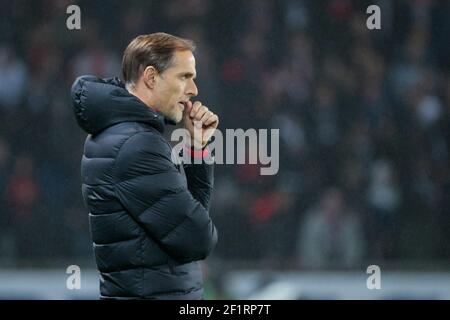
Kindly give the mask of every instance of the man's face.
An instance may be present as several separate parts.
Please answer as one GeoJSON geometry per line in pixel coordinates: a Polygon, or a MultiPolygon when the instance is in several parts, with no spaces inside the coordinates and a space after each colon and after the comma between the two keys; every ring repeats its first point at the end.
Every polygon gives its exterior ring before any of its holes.
{"type": "Polygon", "coordinates": [[[175,51],[172,65],[163,72],[156,76],[154,90],[155,106],[163,115],[177,123],[180,122],[183,116],[184,104],[192,97],[197,95],[198,91],[194,81],[196,76],[195,59],[191,51],[175,51]]]}

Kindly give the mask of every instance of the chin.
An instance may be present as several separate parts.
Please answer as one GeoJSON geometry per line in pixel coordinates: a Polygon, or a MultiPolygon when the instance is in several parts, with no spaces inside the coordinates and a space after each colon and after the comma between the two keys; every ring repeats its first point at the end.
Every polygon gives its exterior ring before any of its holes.
{"type": "Polygon", "coordinates": [[[172,119],[175,123],[179,123],[182,119],[183,114],[182,113],[179,113],[175,114],[171,116],[171,121],[172,119]]]}
{"type": "Polygon", "coordinates": [[[166,118],[167,119],[176,123],[178,123],[182,120],[183,116],[183,113],[181,112],[176,112],[176,110],[172,110],[171,112],[161,112],[166,118]]]}
{"type": "Polygon", "coordinates": [[[183,117],[178,117],[174,120],[177,124],[181,122],[182,118],[183,117]]]}

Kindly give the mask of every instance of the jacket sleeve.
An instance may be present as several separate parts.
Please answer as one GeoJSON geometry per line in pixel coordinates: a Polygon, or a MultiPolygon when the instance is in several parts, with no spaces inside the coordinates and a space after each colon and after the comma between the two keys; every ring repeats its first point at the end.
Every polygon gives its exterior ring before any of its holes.
{"type": "MultiPolygon", "coordinates": [[[[203,259],[207,257],[217,242],[217,231],[209,215],[207,207],[196,199],[189,190],[185,179],[171,160],[171,148],[163,138],[151,132],[139,132],[127,140],[120,148],[116,161],[115,170],[119,181],[115,186],[115,193],[122,205],[159,245],[172,257],[181,262],[188,262],[203,259]]],[[[203,199],[200,195],[199,199],[203,199]]]]}
{"type": "MultiPolygon", "coordinates": [[[[214,180],[214,164],[209,164],[204,161],[198,164],[194,164],[193,158],[191,156],[191,161],[187,164],[183,165],[187,180],[188,188],[192,195],[197,200],[208,210],[210,206],[210,201],[213,188],[214,180]]],[[[189,155],[185,154],[183,155],[189,157],[189,155]]],[[[187,153],[184,149],[183,151],[187,153]]]]}

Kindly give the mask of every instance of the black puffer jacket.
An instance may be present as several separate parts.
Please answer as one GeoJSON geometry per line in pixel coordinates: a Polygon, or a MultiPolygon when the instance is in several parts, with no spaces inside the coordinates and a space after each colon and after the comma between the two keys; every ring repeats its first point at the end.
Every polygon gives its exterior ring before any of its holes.
{"type": "Polygon", "coordinates": [[[202,272],[198,261],[206,258],[217,242],[217,232],[208,212],[213,183],[213,165],[203,164],[178,166],[171,161],[171,145],[161,136],[166,122],[162,115],[153,111],[126,90],[118,78],[105,80],[92,76],[82,76],[74,82],[71,93],[74,110],[78,124],[89,134],[86,140],[81,166],[83,198],[89,211],[90,227],[97,266],[100,272],[100,286],[101,298],[202,299],[203,288],[202,272]]]}

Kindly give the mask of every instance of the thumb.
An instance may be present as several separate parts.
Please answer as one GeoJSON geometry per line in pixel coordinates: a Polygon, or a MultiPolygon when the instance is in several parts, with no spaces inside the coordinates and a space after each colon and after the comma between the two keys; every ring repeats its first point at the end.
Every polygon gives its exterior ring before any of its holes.
{"type": "Polygon", "coordinates": [[[192,106],[193,106],[191,101],[187,101],[185,104],[185,108],[184,110],[185,114],[190,114],[191,110],[192,110],[192,106]]]}

